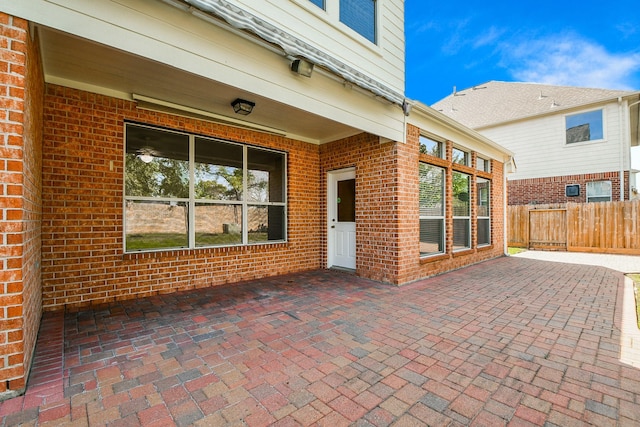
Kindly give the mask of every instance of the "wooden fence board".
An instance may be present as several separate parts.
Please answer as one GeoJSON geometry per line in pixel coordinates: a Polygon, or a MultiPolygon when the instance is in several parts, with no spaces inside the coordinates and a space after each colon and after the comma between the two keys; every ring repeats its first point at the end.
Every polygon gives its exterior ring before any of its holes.
{"type": "Polygon", "coordinates": [[[518,247],[606,253],[631,254],[640,254],[640,200],[610,202],[557,205],[546,205],[508,206],[508,245],[518,247]]]}

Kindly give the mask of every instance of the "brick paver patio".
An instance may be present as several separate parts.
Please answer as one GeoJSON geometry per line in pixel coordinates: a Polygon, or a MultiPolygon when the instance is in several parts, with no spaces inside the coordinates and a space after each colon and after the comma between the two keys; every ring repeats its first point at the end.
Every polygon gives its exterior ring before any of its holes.
{"type": "Polygon", "coordinates": [[[106,306],[75,313],[47,313],[44,318],[36,358],[26,395],[0,403],[0,425],[155,426],[265,426],[269,425],[372,426],[468,425],[481,426],[631,426],[640,424],[640,370],[620,361],[620,324],[623,275],[608,268],[503,257],[399,288],[368,281],[342,272],[319,271],[260,280],[238,285],[196,290],[106,306]]]}

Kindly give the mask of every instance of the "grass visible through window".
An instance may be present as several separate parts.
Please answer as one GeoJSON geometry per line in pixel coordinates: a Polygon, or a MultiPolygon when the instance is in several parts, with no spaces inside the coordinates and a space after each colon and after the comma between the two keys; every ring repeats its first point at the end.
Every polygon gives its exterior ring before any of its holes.
{"type": "MultiPolygon", "coordinates": [[[[133,234],[127,235],[127,251],[135,251],[157,249],[167,249],[184,248],[188,247],[187,235],[176,233],[146,233],[144,234],[133,234]]],[[[236,245],[241,244],[241,236],[236,233],[222,233],[218,234],[204,233],[197,233],[196,238],[197,246],[213,246],[236,245]]],[[[249,243],[265,242],[269,240],[266,232],[249,232],[249,243]]]]}

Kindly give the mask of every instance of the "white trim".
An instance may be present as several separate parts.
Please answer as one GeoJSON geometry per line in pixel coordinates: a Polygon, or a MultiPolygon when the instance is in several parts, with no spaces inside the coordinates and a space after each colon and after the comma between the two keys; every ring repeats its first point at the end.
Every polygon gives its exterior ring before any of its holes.
{"type": "Polygon", "coordinates": [[[333,183],[337,182],[340,177],[344,175],[344,179],[356,179],[356,171],[355,167],[343,168],[345,169],[332,170],[327,172],[327,204],[326,202],[327,209],[326,213],[327,217],[327,268],[335,267],[344,267],[335,264],[335,251],[336,237],[335,232],[332,232],[335,226],[335,221],[333,221],[337,215],[335,211],[335,204],[329,201],[334,200],[337,196],[335,187],[333,183]]]}
{"type": "Polygon", "coordinates": [[[605,112],[605,107],[577,111],[569,113],[563,114],[563,125],[564,145],[569,147],[572,146],[579,146],[588,144],[606,142],[607,140],[607,122],[605,112]],[[567,142],[566,134],[567,130],[567,117],[574,116],[591,113],[591,112],[600,111],[601,114],[602,138],[596,139],[591,139],[584,141],[578,141],[571,143],[567,142]]]}

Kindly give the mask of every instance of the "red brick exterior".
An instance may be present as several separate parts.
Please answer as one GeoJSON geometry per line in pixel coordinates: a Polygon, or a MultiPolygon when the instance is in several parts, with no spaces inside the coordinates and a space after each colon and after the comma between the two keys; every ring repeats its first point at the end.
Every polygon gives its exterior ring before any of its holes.
{"type": "Polygon", "coordinates": [[[41,169],[43,80],[37,39],[29,31],[28,22],[0,13],[1,34],[0,39],[1,54],[0,61],[0,101],[2,105],[0,155],[0,213],[2,220],[0,231],[2,268],[0,272],[0,395],[11,395],[21,391],[25,386],[41,315],[40,240],[41,216],[41,169]]]}
{"type": "Polygon", "coordinates": [[[321,246],[319,151],[317,146],[284,138],[166,114],[137,109],[135,103],[52,85],[48,85],[45,101],[45,139],[43,169],[43,212],[42,274],[45,309],[103,303],[119,299],[134,298],[205,286],[210,286],[293,272],[320,268],[321,246]],[[287,151],[288,155],[288,242],[253,246],[197,249],[125,254],[123,248],[123,177],[124,121],[128,120],[287,151]]]}
{"type": "Polygon", "coordinates": [[[391,284],[403,284],[503,254],[504,230],[503,164],[493,160],[490,173],[476,171],[474,152],[471,167],[456,165],[450,161],[453,142],[447,141],[447,160],[419,154],[419,129],[409,124],[406,142],[386,142],[365,133],[319,146],[278,136],[136,108],[136,103],[43,82],[37,39],[30,37],[27,22],[0,14],[3,36],[0,44],[3,100],[7,112],[0,122],[3,128],[0,158],[3,250],[0,291],[0,394],[20,390],[25,384],[42,310],[60,310],[222,284],[327,267],[327,172],[353,166],[356,172],[357,275],[391,284]],[[209,136],[287,152],[287,242],[245,246],[125,253],[123,246],[124,130],[127,121],[209,136]],[[452,193],[447,191],[446,250],[442,256],[419,258],[418,162],[435,162],[446,169],[449,188],[454,170],[491,179],[492,246],[476,247],[475,207],[472,202],[472,248],[463,252],[452,253],[452,193]]]}
{"type": "MultiPolygon", "coordinates": [[[[608,180],[612,182],[612,201],[620,200],[620,172],[603,172],[597,173],[539,178],[516,180],[508,180],[508,205],[542,204],[563,203],[571,202],[578,203],[586,203],[586,182],[608,180]],[[567,197],[565,191],[566,185],[580,184],[580,196],[567,197]]],[[[629,172],[624,172],[625,190],[624,194],[625,200],[629,200],[629,172]]]]}
{"type": "MultiPolygon", "coordinates": [[[[440,159],[419,153],[419,142],[420,130],[412,126],[408,126],[407,143],[401,146],[402,152],[398,157],[401,163],[400,181],[402,182],[402,200],[399,206],[405,219],[404,226],[400,233],[402,246],[401,259],[400,283],[406,283],[500,256],[504,254],[504,219],[503,163],[491,160],[491,173],[481,172],[475,169],[477,153],[471,152],[471,167],[451,163],[453,145],[454,141],[446,141],[446,159],[440,159]],[[417,201],[418,189],[418,167],[420,161],[446,168],[447,173],[446,188],[452,188],[452,171],[459,171],[471,175],[473,184],[478,176],[491,180],[491,246],[477,247],[476,204],[471,202],[471,249],[453,253],[453,236],[451,231],[453,227],[453,196],[451,191],[446,191],[445,225],[446,229],[446,245],[444,254],[423,258],[418,257],[419,214],[417,201]]],[[[472,183],[470,200],[475,200],[475,187],[472,183]]]]}

